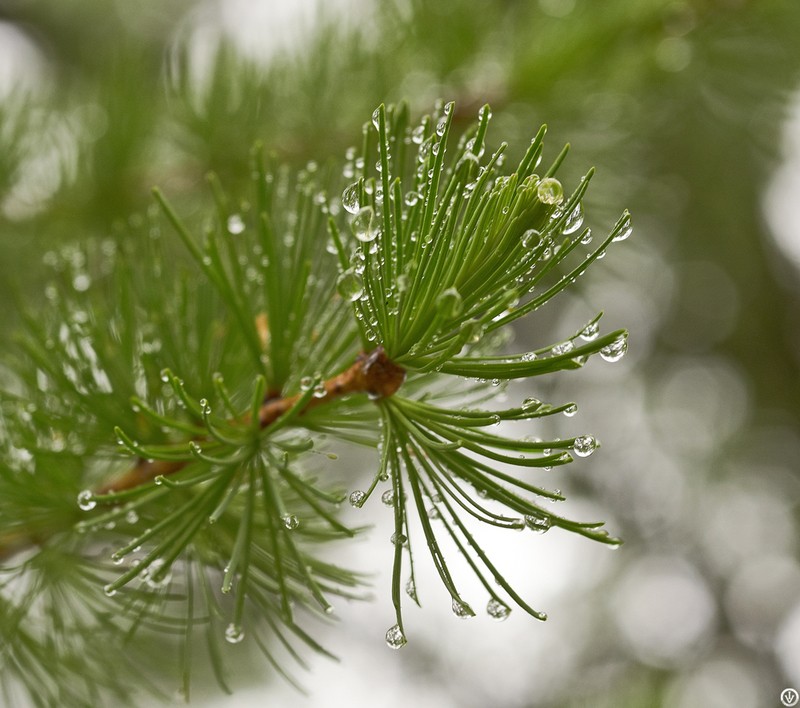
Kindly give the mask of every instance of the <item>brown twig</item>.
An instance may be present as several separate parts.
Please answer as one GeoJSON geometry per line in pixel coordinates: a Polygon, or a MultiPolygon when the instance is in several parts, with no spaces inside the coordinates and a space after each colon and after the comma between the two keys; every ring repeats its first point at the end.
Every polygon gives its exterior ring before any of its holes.
{"type": "MultiPolygon", "coordinates": [[[[387,397],[394,394],[405,379],[405,370],[392,362],[386,355],[381,346],[368,353],[361,353],[354,364],[342,373],[324,382],[325,396],[311,398],[301,413],[351,393],[366,393],[375,398],[387,397]]],[[[159,476],[169,476],[186,467],[187,461],[140,460],[137,464],[120,477],[111,480],[97,490],[97,494],[106,494],[131,489],[147,483],[159,476]]],[[[259,424],[262,429],[266,428],[295,405],[300,397],[299,394],[291,397],[277,398],[269,395],[259,410],[259,424]]]]}
{"type": "MultiPolygon", "coordinates": [[[[372,351],[361,354],[350,368],[323,383],[325,396],[311,398],[300,414],[346,395],[356,393],[366,393],[374,398],[389,397],[397,391],[405,379],[405,370],[392,362],[386,355],[381,346],[372,351]]],[[[187,461],[141,460],[121,476],[107,482],[96,490],[96,494],[106,494],[127,490],[149,483],[159,476],[168,476],[181,470],[187,465],[187,461]]],[[[259,411],[259,426],[264,429],[293,407],[301,395],[281,398],[268,394],[259,411]]],[[[0,562],[7,560],[19,552],[38,544],[44,540],[23,533],[15,532],[0,536],[0,562]]]]}

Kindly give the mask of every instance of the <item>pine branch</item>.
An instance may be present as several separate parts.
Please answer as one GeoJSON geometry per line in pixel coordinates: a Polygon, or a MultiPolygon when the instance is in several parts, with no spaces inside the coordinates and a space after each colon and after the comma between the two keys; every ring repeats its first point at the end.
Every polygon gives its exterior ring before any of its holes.
{"type": "MultiPolygon", "coordinates": [[[[350,368],[321,384],[321,389],[315,388],[315,395],[309,396],[301,394],[283,398],[268,397],[258,411],[257,420],[261,429],[265,429],[276,423],[286,425],[288,416],[299,416],[315,407],[353,393],[367,393],[372,399],[390,396],[397,391],[405,377],[404,370],[391,362],[386,356],[383,348],[379,347],[369,353],[362,353],[350,368]]],[[[109,482],[98,489],[96,495],[107,495],[132,489],[152,481],[158,477],[165,477],[184,469],[187,460],[141,460],[123,476],[109,482]]],[[[26,547],[25,539],[11,539],[8,544],[0,542],[0,558],[9,556],[26,547]]],[[[241,421],[230,421],[234,424],[240,422],[246,425],[250,422],[245,416],[241,421]]],[[[93,497],[86,496],[86,502],[93,502],[93,497]]],[[[201,444],[209,441],[196,441],[201,444]]]]}
{"type": "MultiPolygon", "coordinates": [[[[184,689],[188,691],[193,641],[202,632],[219,684],[227,690],[220,638],[237,645],[247,637],[285,672],[271,645],[284,646],[288,659],[303,662],[290,639],[324,652],[299,623],[298,614],[326,616],[334,612],[331,597],[358,598],[359,575],[322,560],[318,547],[356,534],[339,520],[337,509],[348,494],[317,482],[330,476],[322,440],[327,435],[379,450],[378,470],[364,490],[350,488],[349,503],[360,509],[376,491],[394,513],[392,597],[396,620],[385,636],[391,648],[404,646],[403,587],[416,604],[420,598],[411,557],[413,517],[422,529],[421,539],[459,617],[475,615],[444,550],[443,538],[454,543],[488,595],[487,613],[505,619],[514,604],[540,621],[547,617],[518,594],[482,547],[470,523],[543,532],[556,527],[614,547],[620,544],[597,523],[565,519],[540,503],[565,497],[530,480],[529,470],[560,468],[600,446],[591,434],[539,442],[488,431],[502,421],[529,421],[577,410],[574,403],[552,405],[530,398],[502,410],[492,404],[495,383],[579,369],[594,355],[616,362],[628,347],[624,329],[601,334],[598,315],[567,339],[527,353],[503,354],[509,324],[539,309],[569,286],[632,228],[627,212],[591,252],[578,256],[591,239],[581,205],[592,171],[568,195],[555,175],[567,149],[539,174],[544,127],[510,174],[502,174],[505,145],[488,154],[486,144],[491,111],[484,105],[475,124],[452,146],[453,104],[444,104],[412,126],[407,105],[380,106],[364,129],[362,154],[349,153],[344,169],[347,185],[314,164],[295,176],[268,160],[259,146],[252,152],[251,196],[238,202],[228,197],[216,176],[208,178],[213,209],[188,223],[156,189],[159,210],[115,240],[54,253],[49,310],[29,315],[14,370],[19,384],[0,401],[6,420],[0,439],[6,466],[0,466],[0,562],[13,579],[41,571],[35,561],[54,549],[86,566],[87,633],[111,606],[118,613],[109,633],[179,632],[184,689]],[[177,259],[162,231],[166,221],[192,261],[177,259]],[[327,189],[342,190],[341,206],[327,197],[327,189]]],[[[29,622],[48,597],[36,594],[18,612],[29,622]]]]}

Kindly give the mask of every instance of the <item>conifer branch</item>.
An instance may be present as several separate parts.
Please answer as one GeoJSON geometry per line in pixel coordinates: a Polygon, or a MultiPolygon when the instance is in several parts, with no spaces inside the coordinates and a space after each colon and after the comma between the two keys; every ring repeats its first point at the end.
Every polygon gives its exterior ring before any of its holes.
{"type": "MultiPolygon", "coordinates": [[[[375,399],[391,396],[398,390],[405,378],[405,371],[387,357],[381,346],[368,353],[361,353],[354,364],[345,371],[324,382],[324,395],[310,397],[296,414],[301,415],[312,409],[346,395],[358,393],[364,393],[375,399]]],[[[188,462],[184,460],[146,460],[142,459],[128,472],[100,487],[95,494],[104,495],[129,490],[152,481],[158,477],[166,477],[183,469],[188,462]]],[[[265,400],[258,413],[259,426],[263,430],[292,410],[300,401],[302,394],[287,397],[277,398],[270,396],[265,400]]],[[[0,558],[4,557],[5,544],[0,539],[0,558]]],[[[14,553],[26,546],[16,543],[14,553]]]]}
{"type": "Polygon", "coordinates": [[[402,588],[419,605],[411,548],[426,550],[459,618],[475,615],[445,549],[453,542],[487,594],[489,616],[503,620],[515,605],[537,619],[546,618],[514,590],[466,522],[476,521],[501,529],[566,530],[615,548],[620,542],[595,522],[566,519],[546,506],[565,497],[530,478],[530,470],[560,468],[600,447],[591,434],[552,440],[507,437],[489,429],[504,421],[528,421],[578,410],[573,403],[551,405],[530,397],[502,410],[492,406],[493,384],[578,369],[594,355],[616,362],[627,350],[627,331],[600,332],[599,314],[565,340],[520,353],[504,353],[508,324],[537,310],[568,287],[632,228],[627,211],[593,248],[581,205],[593,170],[569,194],[555,176],[567,149],[540,171],[545,129],[540,129],[516,167],[503,174],[505,143],[492,153],[486,147],[491,110],[481,107],[475,124],[453,142],[454,104],[441,104],[415,126],[404,103],[378,108],[364,128],[362,154],[349,150],[341,184],[314,163],[296,175],[270,164],[259,147],[252,154],[250,197],[234,203],[214,176],[209,179],[214,206],[201,221],[183,219],[159,190],[138,239],[123,238],[102,249],[99,283],[88,289],[90,247],[65,251],[66,292],[48,313],[29,316],[17,368],[23,394],[2,393],[0,404],[14,411],[0,462],[0,558],[5,572],[25,573],[51,552],[87,569],[79,585],[86,602],[114,606],[132,627],[182,628],[184,658],[202,629],[217,680],[226,688],[220,637],[235,645],[250,635],[274,665],[260,633],[267,629],[301,663],[284,631],[312,649],[326,653],[298,624],[298,612],[332,614],[331,596],[354,598],[359,575],[323,560],[312,545],[350,538],[357,532],[340,522],[337,508],[346,498],[358,509],[375,493],[394,511],[391,594],[396,618],[384,638],[392,649],[406,644],[402,588]],[[316,443],[327,435],[378,451],[378,470],[363,491],[322,489],[312,471],[321,453],[316,443]],[[192,262],[175,261],[160,230],[169,223],[192,262]],[[17,567],[6,562],[19,551],[36,547],[17,567]]]}

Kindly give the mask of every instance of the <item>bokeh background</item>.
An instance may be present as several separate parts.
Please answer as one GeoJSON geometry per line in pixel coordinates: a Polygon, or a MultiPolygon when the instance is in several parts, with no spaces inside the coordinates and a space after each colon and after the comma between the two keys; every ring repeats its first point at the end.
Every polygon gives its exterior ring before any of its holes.
{"type": "MultiPolygon", "coordinates": [[[[258,138],[290,165],[340,160],[377,104],[406,98],[418,116],[440,98],[457,101],[458,119],[466,126],[486,100],[493,106],[490,141],[507,140],[517,156],[541,123],[548,123],[550,157],[568,140],[573,149],[562,175],[569,186],[592,164],[598,171],[584,205],[588,223],[602,233],[626,206],[634,214],[635,236],[612,250],[574,290],[519,328],[513,348],[543,345],[567,336],[602,308],[607,328],[630,328],[630,353],[616,365],[595,362],[555,383],[533,382],[512,395],[579,401],[580,414],[533,433],[564,435],[592,432],[604,443],[598,454],[557,473],[574,515],[604,519],[627,543],[616,553],[563,533],[487,536],[484,540],[528,600],[551,617],[543,625],[518,612],[499,625],[485,616],[460,622],[422,558],[417,584],[424,608],[407,612],[408,646],[396,653],[385,648],[382,634],[393,621],[389,601],[389,511],[380,507],[349,512],[354,521],[375,523],[371,537],[338,552],[350,565],[372,573],[376,601],[337,607],[339,621],[326,630],[325,643],[343,659],[340,664],[311,657],[304,698],[263,667],[242,667],[234,697],[225,697],[212,686],[193,697],[198,706],[519,706],[643,706],[753,708],[779,705],[780,690],[800,686],[800,44],[800,2],[787,0],[343,0],[332,3],[238,0],[108,1],[1,0],[0,5],[0,329],[14,330],[18,298],[35,303],[47,279],[46,254],[60,244],[102,236],[148,208],[150,186],[157,183],[188,211],[207,202],[203,175],[214,169],[232,194],[248,180],[248,150],[258,138]]],[[[371,461],[342,459],[336,473],[355,489],[354,468],[371,475],[371,461]]]]}

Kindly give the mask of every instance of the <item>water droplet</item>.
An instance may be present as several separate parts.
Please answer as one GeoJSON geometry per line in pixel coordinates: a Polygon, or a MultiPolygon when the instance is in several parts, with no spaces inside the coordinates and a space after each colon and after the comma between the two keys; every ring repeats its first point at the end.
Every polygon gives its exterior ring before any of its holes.
{"type": "Polygon", "coordinates": [[[116,565],[121,565],[124,561],[124,556],[117,552],[116,552],[112,554],[111,559],[113,564],[116,565]]]}
{"type": "Polygon", "coordinates": [[[345,188],[342,194],[342,206],[349,214],[355,214],[360,210],[359,191],[359,185],[357,181],[345,188]]]}
{"type": "Polygon", "coordinates": [[[492,598],[488,602],[486,610],[490,617],[498,621],[504,621],[509,615],[511,611],[508,606],[496,599],[492,598]]]}
{"type": "Polygon", "coordinates": [[[584,219],[582,204],[579,202],[565,220],[563,228],[564,235],[573,233],[581,227],[584,219]]]}
{"type": "Polygon", "coordinates": [[[77,501],[79,508],[84,511],[90,511],[96,507],[97,503],[93,498],[93,494],[91,490],[83,490],[78,494],[77,501]]]}
{"type": "Polygon", "coordinates": [[[132,524],[136,524],[139,519],[138,513],[134,510],[129,510],[126,514],[125,518],[126,518],[127,523],[132,524]]]}
{"type": "Polygon", "coordinates": [[[541,235],[539,231],[535,229],[528,229],[523,234],[521,238],[521,243],[523,247],[530,249],[534,248],[540,243],[541,235]]]}
{"type": "Polygon", "coordinates": [[[373,111],[372,116],[372,122],[377,131],[379,129],[380,107],[378,107],[373,111]]]}
{"type": "Polygon", "coordinates": [[[421,195],[415,191],[409,191],[405,196],[404,200],[406,205],[410,207],[418,203],[421,195]]]}
{"type": "Polygon", "coordinates": [[[415,583],[413,578],[409,578],[405,586],[405,590],[409,597],[416,603],[418,603],[418,599],[416,587],[415,583]]]}
{"type": "Polygon", "coordinates": [[[232,623],[227,626],[225,633],[225,639],[228,643],[237,644],[241,642],[244,638],[245,634],[241,626],[232,623]]]}
{"type": "Polygon", "coordinates": [[[381,499],[382,503],[388,506],[393,506],[394,502],[394,491],[390,489],[386,491],[382,494],[381,499]]]}
{"type": "Polygon", "coordinates": [[[537,190],[537,196],[542,203],[550,205],[555,205],[559,204],[563,201],[564,195],[563,188],[559,180],[549,177],[543,179],[538,183],[537,190]]]}
{"type": "Polygon", "coordinates": [[[633,229],[630,215],[626,214],[620,226],[620,228],[616,235],[612,239],[614,242],[623,241],[630,237],[633,229]]]}
{"type": "Polygon", "coordinates": [[[156,559],[143,571],[142,578],[150,587],[155,589],[164,587],[171,581],[171,573],[169,569],[163,570],[165,562],[161,559],[156,559]]]}
{"type": "Polygon", "coordinates": [[[542,517],[531,515],[525,515],[524,520],[527,527],[537,533],[544,533],[552,527],[552,520],[548,517],[542,517]]]}
{"type": "Polygon", "coordinates": [[[577,414],[578,410],[578,404],[572,403],[564,409],[563,414],[567,417],[572,417],[577,414]]]}
{"type": "Polygon", "coordinates": [[[370,206],[366,206],[358,210],[351,222],[351,228],[357,239],[365,243],[375,240],[379,233],[379,229],[377,219],[375,219],[373,210],[370,206]]]}
{"type": "Polygon", "coordinates": [[[478,111],[478,119],[481,120],[485,119],[488,120],[492,118],[492,112],[488,104],[484,104],[478,111]]]}
{"type": "Polygon", "coordinates": [[[310,390],[314,384],[314,379],[309,376],[305,376],[300,379],[299,385],[300,390],[304,392],[310,390]]]}
{"type": "Polygon", "coordinates": [[[163,383],[168,383],[170,379],[170,373],[169,369],[162,369],[161,373],[160,374],[160,378],[163,383]]]}
{"type": "Polygon", "coordinates": [[[300,522],[297,516],[293,514],[286,514],[282,516],[282,522],[286,529],[291,530],[298,528],[300,522]]]}
{"type": "Polygon", "coordinates": [[[591,229],[587,228],[580,240],[581,244],[586,245],[591,244],[593,237],[591,229]]]}
{"type": "Polygon", "coordinates": [[[366,498],[366,493],[360,490],[354,490],[349,496],[349,503],[355,508],[360,508],[363,504],[366,498]]]}
{"type": "Polygon", "coordinates": [[[481,338],[484,331],[484,327],[482,323],[474,319],[470,319],[461,326],[461,331],[467,343],[477,343],[481,338]]]}
{"type": "Polygon", "coordinates": [[[437,298],[436,303],[437,312],[446,319],[450,319],[459,315],[463,308],[463,303],[460,294],[456,288],[452,287],[441,292],[437,298]]]}
{"type": "Polygon", "coordinates": [[[239,214],[233,214],[228,217],[227,222],[227,229],[230,234],[237,235],[242,233],[245,228],[245,224],[242,218],[239,214]]]}
{"type": "Polygon", "coordinates": [[[576,455],[580,457],[588,457],[597,449],[598,445],[596,438],[590,435],[585,435],[574,438],[573,449],[576,455]]]}
{"type": "Polygon", "coordinates": [[[567,340],[563,342],[553,346],[551,352],[553,356],[563,355],[569,352],[574,348],[574,344],[571,340],[567,340]]]}
{"type": "Polygon", "coordinates": [[[386,632],[385,639],[387,645],[392,649],[398,650],[407,644],[407,639],[398,625],[395,625],[386,632]]]}
{"type": "Polygon", "coordinates": [[[402,546],[407,544],[408,538],[403,534],[393,533],[390,540],[393,545],[400,545],[402,546]]]}
{"type": "Polygon", "coordinates": [[[107,584],[109,585],[104,586],[103,590],[104,594],[108,597],[112,597],[116,595],[117,591],[111,584],[107,584]]]}
{"type": "Polygon", "coordinates": [[[603,359],[608,362],[615,362],[620,360],[624,356],[627,351],[627,337],[622,335],[610,344],[600,349],[600,354],[603,359]]]}
{"type": "Polygon", "coordinates": [[[529,410],[541,406],[541,401],[534,397],[529,397],[524,400],[521,406],[523,410],[529,410]]]}
{"type": "Polygon", "coordinates": [[[361,279],[352,269],[342,273],[337,280],[337,290],[343,299],[353,302],[359,299],[364,294],[363,283],[361,279]]]}
{"type": "Polygon", "coordinates": [[[592,341],[596,339],[599,333],[599,322],[595,321],[588,324],[584,327],[579,336],[586,341],[592,341]]]}
{"type": "Polygon", "coordinates": [[[419,145],[423,142],[424,138],[424,134],[425,130],[423,125],[418,125],[412,130],[411,135],[412,142],[419,145]]]}
{"type": "Polygon", "coordinates": [[[446,118],[442,117],[438,122],[436,128],[436,132],[437,136],[442,137],[444,134],[447,123],[446,118]]]}
{"type": "Polygon", "coordinates": [[[452,611],[459,619],[467,619],[475,616],[475,612],[471,608],[468,603],[454,598],[452,601],[452,611]]]}
{"type": "Polygon", "coordinates": [[[87,290],[91,285],[91,279],[88,275],[84,273],[80,273],[73,278],[72,284],[74,289],[78,292],[83,292],[87,290]]]}

